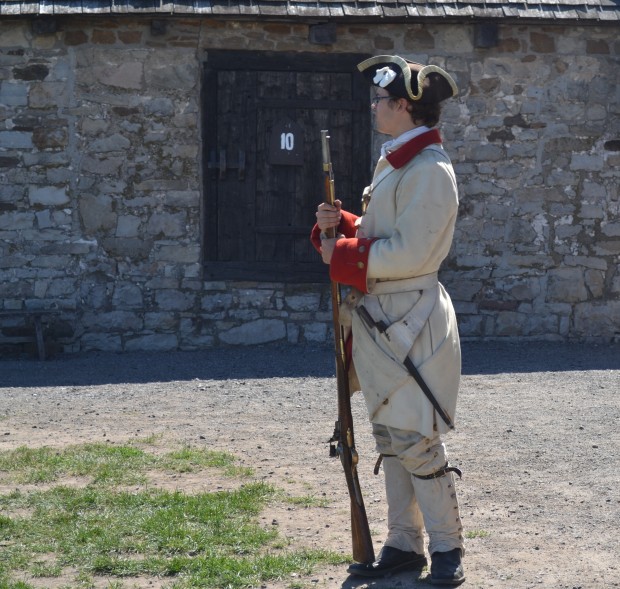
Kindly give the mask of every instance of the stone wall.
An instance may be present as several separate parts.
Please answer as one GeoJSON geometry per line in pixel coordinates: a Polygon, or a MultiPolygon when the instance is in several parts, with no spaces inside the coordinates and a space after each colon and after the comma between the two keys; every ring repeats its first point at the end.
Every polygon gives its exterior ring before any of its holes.
{"type": "MultiPolygon", "coordinates": [[[[462,97],[446,105],[441,128],[459,178],[462,201],[454,246],[440,276],[454,299],[463,338],[544,338],[610,341],[620,336],[620,198],[618,191],[620,148],[618,66],[618,27],[565,27],[533,24],[501,25],[499,47],[475,49],[472,25],[341,24],[335,46],[310,45],[306,24],[168,18],[164,35],[153,36],[147,17],[95,17],[61,18],[56,34],[35,36],[28,19],[4,18],[0,21],[0,311],[39,308],[60,309],[49,327],[51,338],[63,351],[195,348],[276,341],[322,341],[330,337],[329,288],[324,285],[207,282],[201,277],[201,203],[200,70],[209,49],[247,49],[328,52],[398,53],[414,60],[440,64],[455,74],[462,97]]],[[[2,330],[20,331],[22,318],[2,318],[2,330]]]]}

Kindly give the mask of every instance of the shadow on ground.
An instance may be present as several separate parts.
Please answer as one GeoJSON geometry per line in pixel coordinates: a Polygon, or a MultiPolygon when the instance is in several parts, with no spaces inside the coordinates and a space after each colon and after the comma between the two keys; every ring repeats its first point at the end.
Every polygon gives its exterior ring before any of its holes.
{"type": "MultiPolygon", "coordinates": [[[[334,360],[331,345],[273,345],[223,348],[198,351],[174,352],[90,353],[62,356],[43,362],[30,358],[0,359],[0,387],[71,386],[123,383],[134,383],[203,380],[280,378],[328,378],[334,376],[334,360]]],[[[600,370],[620,369],[620,344],[597,345],[542,342],[508,343],[500,342],[466,342],[462,345],[463,375],[487,374],[600,370]]]]}

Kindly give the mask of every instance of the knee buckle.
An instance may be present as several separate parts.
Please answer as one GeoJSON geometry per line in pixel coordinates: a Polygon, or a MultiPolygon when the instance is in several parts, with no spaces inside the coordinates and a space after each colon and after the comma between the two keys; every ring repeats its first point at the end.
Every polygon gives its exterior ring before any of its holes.
{"type": "Polygon", "coordinates": [[[440,469],[428,475],[418,475],[412,472],[412,476],[424,480],[429,480],[441,477],[450,472],[454,472],[462,479],[462,471],[457,467],[449,466],[448,462],[440,469]]]}
{"type": "Polygon", "coordinates": [[[378,475],[379,473],[380,467],[384,457],[397,457],[395,456],[397,455],[380,453],[378,458],[375,464],[375,466],[373,470],[374,475],[378,475]]]}

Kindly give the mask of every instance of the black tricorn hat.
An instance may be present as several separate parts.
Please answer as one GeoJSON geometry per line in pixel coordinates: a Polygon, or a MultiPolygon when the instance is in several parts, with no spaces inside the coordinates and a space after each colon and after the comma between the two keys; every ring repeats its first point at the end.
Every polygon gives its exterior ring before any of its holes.
{"type": "Polygon", "coordinates": [[[395,55],[380,55],[368,59],[357,65],[358,69],[364,76],[370,84],[384,88],[393,96],[407,99],[422,104],[438,103],[458,94],[458,89],[454,80],[446,71],[436,65],[424,65],[409,61],[395,55]]]}

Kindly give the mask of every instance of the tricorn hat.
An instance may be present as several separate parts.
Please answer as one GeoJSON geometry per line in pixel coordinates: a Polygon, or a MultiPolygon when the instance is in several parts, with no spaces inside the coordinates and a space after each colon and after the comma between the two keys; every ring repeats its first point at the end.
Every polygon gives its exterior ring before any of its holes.
{"type": "Polygon", "coordinates": [[[433,65],[424,65],[409,61],[395,55],[380,55],[368,59],[357,65],[358,69],[371,84],[384,88],[393,96],[404,98],[422,104],[438,103],[458,94],[458,89],[452,77],[440,67],[433,65]]]}

